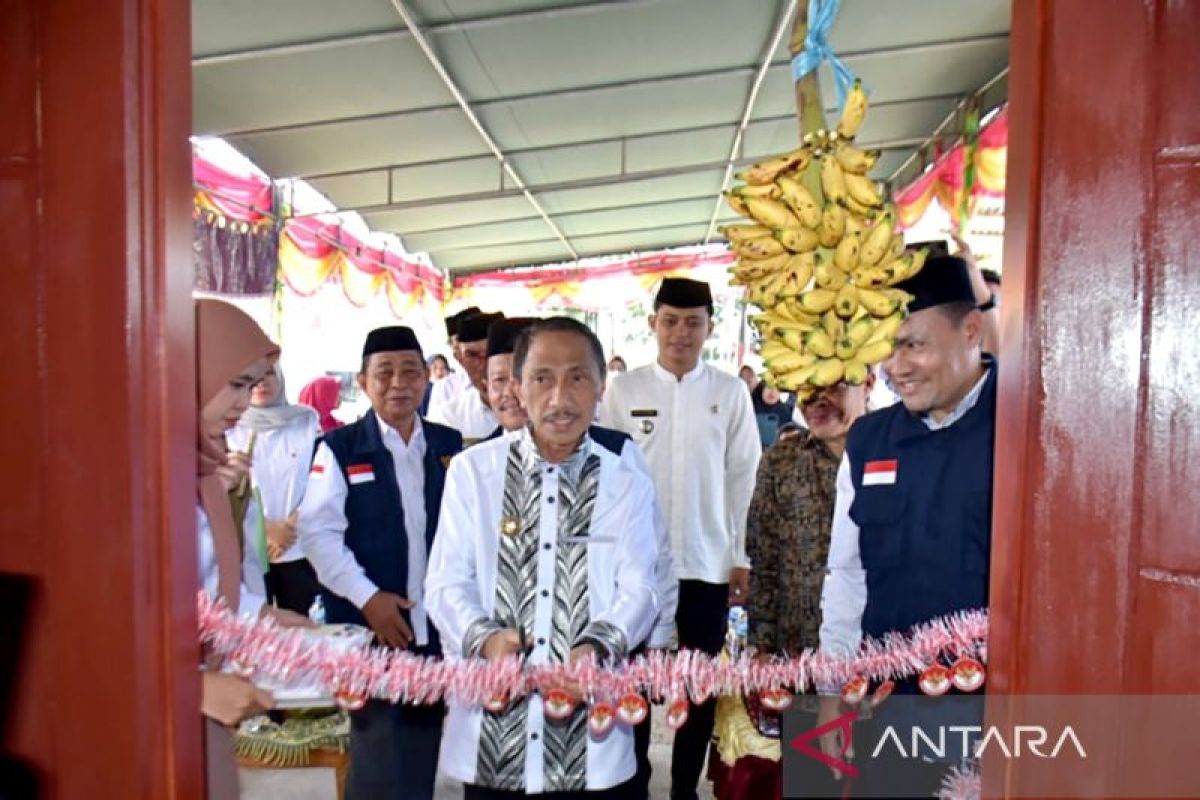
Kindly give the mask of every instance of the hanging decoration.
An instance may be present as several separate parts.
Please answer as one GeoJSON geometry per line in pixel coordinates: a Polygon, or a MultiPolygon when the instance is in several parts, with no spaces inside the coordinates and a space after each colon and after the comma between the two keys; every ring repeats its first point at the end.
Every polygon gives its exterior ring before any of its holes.
{"type": "Polygon", "coordinates": [[[570,665],[534,666],[517,657],[498,661],[446,661],[382,647],[349,650],[313,640],[301,630],[279,628],[269,619],[240,619],[202,591],[198,598],[200,642],[244,675],[286,682],[316,682],[350,709],[372,698],[396,703],[425,704],[441,701],[500,708],[512,699],[561,687],[566,681],[580,685],[583,695],[632,720],[643,711],[637,695],[668,702],[675,716],[686,715],[686,697],[697,703],[714,696],[760,694],[774,711],[788,707],[793,693],[840,685],[848,703],[867,699],[869,686],[876,686],[868,702],[882,702],[897,680],[924,677],[934,669],[940,670],[937,694],[956,688],[975,690],[981,686],[986,655],[987,617],[985,610],[959,613],[922,624],[906,635],[865,641],[857,655],[840,659],[808,650],[795,657],[757,660],[745,654],[734,661],[690,651],[668,654],[658,652],[615,664],[599,665],[590,661],[570,665]],[[952,677],[962,672],[962,683],[952,677]]]}
{"type": "Polygon", "coordinates": [[[924,214],[935,198],[949,214],[956,225],[960,225],[968,202],[980,196],[1003,197],[1005,190],[1006,163],[1008,130],[1007,109],[1002,109],[998,115],[979,130],[973,146],[967,142],[961,143],[935,160],[933,167],[912,183],[895,194],[898,223],[901,228],[912,227],[924,214]]]}

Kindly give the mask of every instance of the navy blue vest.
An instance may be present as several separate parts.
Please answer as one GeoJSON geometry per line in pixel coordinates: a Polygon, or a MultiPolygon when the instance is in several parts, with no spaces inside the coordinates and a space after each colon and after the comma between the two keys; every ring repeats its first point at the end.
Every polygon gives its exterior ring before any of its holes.
{"type": "Polygon", "coordinates": [[[863,635],[877,637],[893,631],[905,632],[914,625],[954,611],[986,607],[988,598],[992,479],[997,373],[995,361],[986,357],[990,372],[975,406],[948,428],[932,432],[900,403],[860,418],[850,430],[846,447],[855,493],[849,516],[860,527],[860,551],[867,582],[867,601],[862,621],[863,635]],[[895,483],[863,484],[864,467],[873,462],[886,476],[889,462],[895,461],[895,483]]]}
{"type": "MultiPolygon", "coordinates": [[[[356,422],[325,434],[322,439],[332,452],[344,477],[351,466],[369,465],[375,474],[375,480],[351,484],[347,481],[348,493],[344,509],[348,524],[344,541],[370,580],[383,590],[407,597],[408,539],[393,458],[382,440],[379,423],[373,410],[356,422]]],[[[421,419],[426,446],[423,465],[426,528],[423,534],[428,554],[437,528],[446,472],[450,458],[462,450],[462,436],[453,429],[421,419]]],[[[361,612],[351,602],[321,587],[327,622],[366,624],[361,612]]],[[[430,625],[430,652],[440,652],[437,633],[430,625]]]]}

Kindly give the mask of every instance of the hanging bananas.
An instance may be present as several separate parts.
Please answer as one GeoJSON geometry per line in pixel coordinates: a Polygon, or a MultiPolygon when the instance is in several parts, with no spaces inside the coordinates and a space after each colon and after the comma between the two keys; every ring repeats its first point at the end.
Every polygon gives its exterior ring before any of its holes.
{"type": "Polygon", "coordinates": [[[887,201],[887,188],[869,177],[881,154],[853,144],[868,110],[868,99],[859,81],[854,82],[835,129],[809,132],[796,150],[759,161],[735,175],[742,183],[724,194],[731,208],[748,222],[720,227],[739,261],[729,269],[731,284],[745,286],[745,301],[764,310],[749,317],[759,336],[767,383],[805,399],[820,388],[843,382],[854,385],[865,383],[872,366],[890,358],[911,296],[894,286],[916,274],[923,266],[926,252],[906,253],[894,210],[887,201]]]}

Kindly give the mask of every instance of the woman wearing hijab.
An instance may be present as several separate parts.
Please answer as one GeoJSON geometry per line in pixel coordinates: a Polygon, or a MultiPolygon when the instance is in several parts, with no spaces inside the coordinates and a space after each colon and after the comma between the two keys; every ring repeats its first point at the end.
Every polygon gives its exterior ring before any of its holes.
{"type": "Polygon", "coordinates": [[[761,380],[752,391],[751,395],[754,412],[758,425],[761,444],[764,451],[776,441],[780,428],[792,420],[793,410],[792,406],[782,400],[778,391],[761,380]]]}
{"type": "Polygon", "coordinates": [[[331,376],[323,376],[313,380],[302,389],[298,397],[299,403],[313,408],[318,413],[321,432],[326,433],[342,426],[344,424],[332,416],[332,411],[337,408],[340,403],[341,382],[336,378],[331,376]]]}
{"type": "Polygon", "coordinates": [[[278,607],[306,615],[319,589],[316,575],[299,546],[296,525],[296,512],[303,497],[315,442],[320,433],[317,411],[304,405],[292,405],[287,402],[282,374],[276,362],[253,387],[248,408],[233,429],[225,435],[230,449],[251,453],[251,477],[265,529],[265,553],[269,565],[266,577],[267,594],[278,607]]]}
{"type": "MultiPolygon", "coordinates": [[[[229,304],[211,300],[196,301],[198,429],[197,433],[198,504],[196,511],[200,586],[211,595],[218,596],[239,615],[273,614],[281,624],[303,624],[307,621],[289,612],[279,612],[266,605],[262,574],[253,540],[242,535],[231,495],[245,484],[249,464],[244,455],[228,452],[225,436],[249,405],[252,386],[260,381],[277,358],[278,350],[247,315],[229,304]]],[[[202,672],[201,712],[206,719],[208,798],[238,798],[237,771],[229,728],[273,705],[273,698],[243,678],[214,671],[202,672]]]]}

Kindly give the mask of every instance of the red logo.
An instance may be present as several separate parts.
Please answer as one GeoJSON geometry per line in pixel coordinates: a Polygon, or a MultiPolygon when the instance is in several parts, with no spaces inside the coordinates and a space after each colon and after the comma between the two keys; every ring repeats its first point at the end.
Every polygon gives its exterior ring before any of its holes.
{"type": "Polygon", "coordinates": [[[858,776],[858,769],[851,763],[828,755],[821,750],[818,741],[814,747],[813,742],[825,734],[838,729],[842,729],[842,746],[839,755],[844,756],[851,744],[852,725],[858,717],[857,711],[850,711],[835,719],[795,737],[790,744],[792,748],[803,755],[816,760],[838,771],[844,776],[853,778],[858,776]]]}

